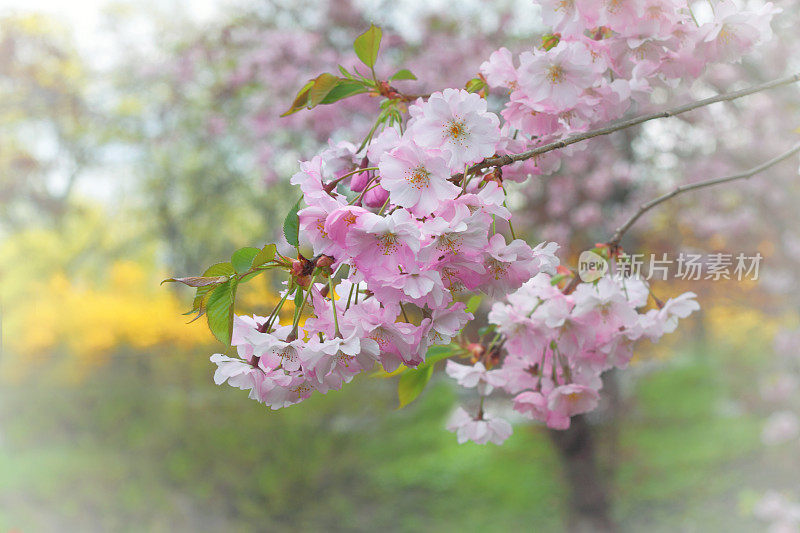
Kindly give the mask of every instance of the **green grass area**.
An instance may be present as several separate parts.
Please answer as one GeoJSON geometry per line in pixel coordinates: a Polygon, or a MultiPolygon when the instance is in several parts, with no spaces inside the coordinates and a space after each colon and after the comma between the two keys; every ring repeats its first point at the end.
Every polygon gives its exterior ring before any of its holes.
{"type": "Polygon", "coordinates": [[[739,493],[748,486],[747,471],[743,466],[759,462],[762,449],[759,437],[762,422],[754,416],[726,414],[723,407],[735,395],[721,379],[717,367],[722,361],[696,357],[679,357],[665,369],[649,376],[638,384],[634,411],[623,424],[616,482],[617,495],[616,516],[633,531],[645,527],[650,531],[696,530],[701,531],[759,531],[760,525],[738,509],[739,493]]]}
{"type": "MultiPolygon", "coordinates": [[[[0,409],[0,530],[229,531],[561,531],[566,495],[558,459],[541,427],[520,425],[503,447],[460,444],[443,427],[455,401],[455,391],[446,380],[437,380],[408,408],[397,411],[393,381],[366,378],[337,391],[282,411],[270,412],[234,389],[214,387],[205,361],[164,357],[151,366],[126,357],[95,373],[76,388],[38,381],[2,387],[0,409]]],[[[737,512],[736,496],[746,486],[748,471],[760,455],[759,423],[754,417],[721,415],[719,405],[734,394],[725,383],[714,379],[714,359],[685,356],[637,382],[635,396],[621,418],[613,495],[617,520],[628,530],[746,530],[757,525],[737,512]]],[[[601,441],[610,429],[599,426],[601,441]]]]}

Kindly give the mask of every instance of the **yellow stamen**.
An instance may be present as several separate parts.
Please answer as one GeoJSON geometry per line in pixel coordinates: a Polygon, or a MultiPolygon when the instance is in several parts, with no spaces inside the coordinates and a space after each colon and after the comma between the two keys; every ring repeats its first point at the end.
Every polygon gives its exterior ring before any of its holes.
{"type": "Polygon", "coordinates": [[[421,165],[410,171],[407,175],[406,179],[411,186],[417,189],[421,189],[427,187],[430,182],[430,173],[425,168],[421,165]]]}
{"type": "Polygon", "coordinates": [[[563,82],[565,77],[565,73],[563,69],[560,65],[554,65],[549,67],[547,71],[547,77],[549,81],[553,84],[557,84],[563,82]]]}
{"type": "Polygon", "coordinates": [[[457,142],[462,142],[466,139],[468,132],[465,124],[462,120],[456,119],[451,119],[447,124],[445,130],[448,137],[457,142]]]}
{"type": "Polygon", "coordinates": [[[378,237],[378,246],[381,251],[384,255],[389,255],[395,252],[399,247],[399,241],[397,235],[389,232],[383,234],[378,237]]]}

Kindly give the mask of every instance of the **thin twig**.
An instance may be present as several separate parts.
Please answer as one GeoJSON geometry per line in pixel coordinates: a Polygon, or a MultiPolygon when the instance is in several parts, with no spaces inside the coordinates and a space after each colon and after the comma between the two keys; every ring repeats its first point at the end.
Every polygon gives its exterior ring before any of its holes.
{"type": "Polygon", "coordinates": [[[572,293],[582,281],[578,273],[579,272],[574,272],[574,276],[567,285],[563,288],[563,294],[568,295],[572,293]]]}
{"type": "Polygon", "coordinates": [[[800,152],[800,142],[794,146],[794,147],[780,155],[763,163],[758,166],[739,174],[682,185],[667,193],[649,201],[641,205],[636,213],[635,213],[623,224],[617,229],[608,243],[612,248],[618,245],[624,233],[645,213],[654,207],[682,193],[702,188],[738,180],[747,179],[783,161],[800,152]]]}
{"type": "Polygon", "coordinates": [[[648,114],[617,122],[602,128],[574,135],[561,140],[549,143],[518,154],[510,154],[486,159],[472,166],[469,170],[473,172],[491,167],[499,167],[529,159],[547,152],[562,148],[594,137],[606,135],[655,119],[673,117],[698,108],[722,101],[730,101],[745,96],[800,81],[800,73],[782,78],[741,90],[723,94],[679,106],[666,110],[648,114]]]}

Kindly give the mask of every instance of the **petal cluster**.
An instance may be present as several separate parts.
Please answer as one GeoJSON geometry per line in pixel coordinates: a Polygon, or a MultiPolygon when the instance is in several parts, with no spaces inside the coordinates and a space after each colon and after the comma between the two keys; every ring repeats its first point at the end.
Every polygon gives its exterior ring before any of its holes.
{"type": "Polygon", "coordinates": [[[668,301],[659,308],[644,311],[650,291],[643,280],[605,277],[594,283],[581,283],[572,294],[565,294],[551,283],[551,276],[542,272],[507,297],[507,302],[494,303],[488,318],[505,337],[506,355],[498,372],[504,382],[501,387],[514,396],[514,409],[553,428],[566,429],[572,416],[594,410],[598,404],[603,372],[614,367],[625,367],[633,355],[633,347],[639,339],[646,338],[655,342],[664,334],[674,330],[678,320],[699,309],[694,293],[686,293],[668,301]]]}

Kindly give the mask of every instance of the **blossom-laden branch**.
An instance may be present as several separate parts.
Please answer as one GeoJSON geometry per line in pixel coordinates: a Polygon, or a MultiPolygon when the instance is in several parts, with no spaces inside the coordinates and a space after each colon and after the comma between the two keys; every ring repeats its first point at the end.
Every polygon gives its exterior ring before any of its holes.
{"type": "Polygon", "coordinates": [[[276,410],[336,389],[379,364],[386,374],[403,372],[398,391],[402,406],[414,399],[429,381],[436,360],[472,354],[471,365],[448,364],[448,373],[466,387],[475,387],[480,398],[477,410],[460,409],[448,426],[462,441],[502,443],[511,433],[510,424],[486,410],[482,399],[497,387],[514,396],[514,409],[553,428],[565,429],[573,416],[596,408],[604,370],[625,366],[638,339],[658,340],[698,307],[691,292],[668,300],[657,309],[646,309],[650,291],[644,281],[604,279],[581,284],[576,276],[563,291],[557,287],[567,274],[558,270],[557,243],[528,244],[514,235],[502,181],[524,182],[532,173],[549,174],[558,167],[558,156],[536,159],[534,168],[500,167],[600,135],[800,80],[799,75],[617,123],[634,101],[645,101],[652,89],[649,79],[671,84],[697,78],[709,63],[736,61],[761,38],[770,36],[769,22],[776,11],[770,3],[755,11],[742,11],[722,0],[711,22],[696,26],[678,0],[667,0],[653,17],[641,18],[642,1],[632,1],[615,10],[564,11],[559,4],[541,0],[544,21],[554,29],[540,47],[514,56],[505,47],[494,52],[464,89],[446,88],[406,107],[407,98],[388,82],[415,77],[404,68],[382,82],[374,71],[382,34],[374,25],[355,40],[354,51],[371,76],[341,68],[338,75],[323,73],[303,86],[287,114],[367,93],[383,96],[375,123],[360,145],[339,142],[302,164],[291,180],[303,193],[284,221],[285,242],[297,249],[298,261],[274,254],[274,247],[238,250],[230,261],[207,270],[197,291],[195,310],[206,313],[211,328],[225,344],[236,347],[236,357],[214,354],[215,380],[249,392],[250,397],[276,410]],[[293,296],[295,314],[290,324],[281,322],[280,306],[268,317],[234,315],[235,289],[265,265],[288,274],[281,303],[293,296]],[[462,332],[480,302],[479,292],[508,301],[494,303],[485,335],[496,334],[488,345],[465,342],[462,332]],[[499,114],[488,110],[485,92],[505,87],[510,97],[499,114]],[[563,139],[525,152],[530,139],[563,139]],[[315,260],[305,260],[299,249],[301,242],[315,260]],[[497,171],[486,177],[475,171],[494,167],[497,171]],[[511,242],[497,228],[508,226],[511,242]],[[300,322],[306,303],[310,313],[300,322]]]}
{"type": "Polygon", "coordinates": [[[607,244],[612,248],[618,246],[623,235],[641,216],[654,207],[678,195],[686,192],[716,185],[750,178],[778,164],[800,152],[800,142],[789,150],[759,165],[744,172],[738,174],[686,184],[677,187],[671,191],[649,201],[641,205],[637,211],[624,223],[616,229],[614,234],[607,244]]]}
{"type": "Polygon", "coordinates": [[[730,101],[749,95],[798,82],[800,78],[800,73],[785,77],[737,91],[718,95],[665,110],[639,116],[617,122],[607,126],[571,136],[561,140],[552,142],[520,153],[510,154],[489,158],[471,167],[468,171],[473,172],[487,168],[504,166],[530,159],[545,153],[596,137],[606,135],[644,123],[652,120],[672,117],[719,102],[730,101]]]}

